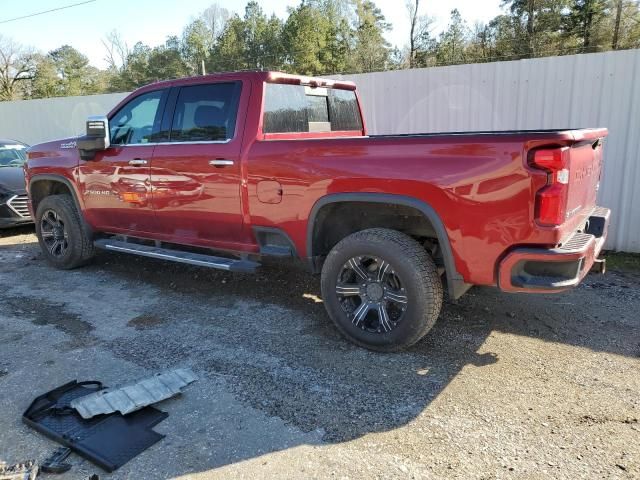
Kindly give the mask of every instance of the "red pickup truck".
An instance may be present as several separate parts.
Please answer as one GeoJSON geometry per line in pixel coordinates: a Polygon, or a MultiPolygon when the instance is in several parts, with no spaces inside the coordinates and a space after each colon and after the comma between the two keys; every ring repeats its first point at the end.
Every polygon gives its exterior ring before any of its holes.
{"type": "Polygon", "coordinates": [[[439,315],[445,289],[454,300],[474,285],[495,286],[505,292],[555,293],[577,285],[591,269],[605,267],[598,257],[608,234],[609,210],[596,205],[605,129],[488,132],[371,136],[367,132],[354,83],[268,72],[238,72],[159,82],[134,91],[105,117],[90,117],[85,135],[31,147],[25,172],[38,238],[47,261],[64,270],[85,264],[99,248],[232,271],[253,272],[265,256],[298,258],[321,277],[322,296],[328,313],[344,336],[365,347],[386,352],[413,345],[429,331],[439,315]]]}

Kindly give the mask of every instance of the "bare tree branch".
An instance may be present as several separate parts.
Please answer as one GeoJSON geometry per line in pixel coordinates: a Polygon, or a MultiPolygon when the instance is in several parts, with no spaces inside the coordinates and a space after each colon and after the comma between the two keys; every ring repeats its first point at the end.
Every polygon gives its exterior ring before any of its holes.
{"type": "Polygon", "coordinates": [[[19,87],[18,83],[32,78],[34,69],[34,56],[33,52],[10,39],[0,35],[0,99],[5,100],[13,100],[19,98],[19,87]]]}
{"type": "Polygon", "coordinates": [[[102,41],[107,53],[104,59],[107,63],[110,69],[113,69],[117,71],[121,71],[126,69],[127,64],[130,53],[128,45],[122,38],[120,34],[117,30],[112,30],[102,41]]]}

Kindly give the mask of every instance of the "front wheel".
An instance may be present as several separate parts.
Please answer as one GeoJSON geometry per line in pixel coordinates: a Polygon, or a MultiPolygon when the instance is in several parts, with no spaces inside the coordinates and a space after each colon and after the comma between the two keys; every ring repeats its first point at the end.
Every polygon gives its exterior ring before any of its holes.
{"type": "Polygon", "coordinates": [[[79,214],[72,199],[69,195],[53,195],[44,198],[38,205],[35,222],[37,237],[45,258],[54,267],[62,269],[72,269],[87,263],[94,255],[93,243],[83,227],[79,214]]]}
{"type": "Polygon", "coordinates": [[[443,299],[443,286],[434,261],[423,247],[412,238],[398,231],[380,228],[374,228],[355,233],[345,238],[334,247],[327,257],[322,270],[321,288],[326,309],[341,333],[356,344],[376,351],[396,351],[410,346],[417,342],[433,327],[441,310],[443,299]]]}

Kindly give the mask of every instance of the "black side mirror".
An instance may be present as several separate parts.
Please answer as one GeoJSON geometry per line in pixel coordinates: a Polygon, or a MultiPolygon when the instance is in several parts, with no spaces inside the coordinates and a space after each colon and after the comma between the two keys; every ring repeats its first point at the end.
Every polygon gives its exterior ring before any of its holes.
{"type": "Polygon", "coordinates": [[[88,118],[86,125],[86,135],[78,138],[76,142],[82,160],[93,160],[95,157],[95,152],[105,150],[110,147],[109,123],[106,116],[93,116],[88,118]]]}

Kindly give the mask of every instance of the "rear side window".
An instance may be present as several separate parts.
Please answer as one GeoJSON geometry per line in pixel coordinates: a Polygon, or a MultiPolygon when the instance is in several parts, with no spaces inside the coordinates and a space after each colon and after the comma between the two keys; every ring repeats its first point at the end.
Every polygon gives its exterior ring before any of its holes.
{"type": "Polygon", "coordinates": [[[241,82],[223,83],[199,85],[182,87],[177,98],[170,137],[171,142],[223,141],[232,139],[235,133],[235,127],[241,87],[241,82]]]}
{"type": "Polygon", "coordinates": [[[344,131],[357,131],[362,130],[362,122],[356,96],[354,91],[325,88],[312,88],[307,86],[267,83],[265,90],[265,102],[263,124],[263,133],[290,133],[344,131]]]}

